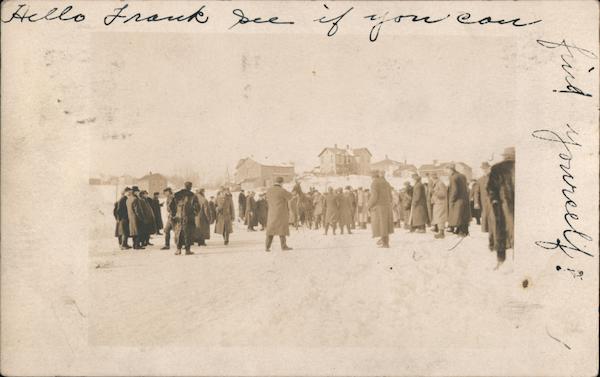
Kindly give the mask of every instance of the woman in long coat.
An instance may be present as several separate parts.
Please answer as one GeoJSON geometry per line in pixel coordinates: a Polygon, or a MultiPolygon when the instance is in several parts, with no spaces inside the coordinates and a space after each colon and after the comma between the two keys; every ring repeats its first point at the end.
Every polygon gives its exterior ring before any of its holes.
{"type": "Polygon", "coordinates": [[[421,182],[421,177],[417,175],[413,175],[413,179],[415,179],[415,183],[413,189],[413,193],[411,203],[411,211],[410,220],[411,232],[416,230],[420,233],[425,233],[425,226],[429,221],[427,208],[426,195],[426,191],[424,186],[421,182]]]}
{"type": "Polygon", "coordinates": [[[446,186],[436,175],[432,175],[432,188],[431,192],[432,212],[432,220],[431,222],[437,230],[436,238],[444,238],[444,232],[447,219],[448,204],[447,199],[448,191],[446,186]]]}
{"type": "Polygon", "coordinates": [[[352,234],[350,228],[353,218],[352,214],[353,208],[352,204],[353,200],[352,193],[348,191],[342,193],[342,188],[338,189],[339,205],[339,221],[341,234],[344,234],[344,227],[346,227],[348,231],[348,234],[352,234]]]}
{"type": "Polygon", "coordinates": [[[379,177],[378,172],[373,172],[373,180],[371,186],[371,196],[369,200],[368,207],[372,212],[371,220],[372,232],[373,238],[380,237],[380,247],[389,248],[389,234],[394,233],[394,228],[392,210],[392,197],[391,193],[392,189],[389,183],[383,177],[379,177]]]}
{"type": "Polygon", "coordinates": [[[216,200],[217,215],[217,219],[215,227],[215,233],[223,235],[225,245],[228,245],[229,241],[229,234],[233,232],[232,222],[233,222],[235,218],[234,207],[231,193],[227,190],[220,193],[216,200]]]}
{"type": "Polygon", "coordinates": [[[194,242],[198,242],[198,246],[206,246],[205,240],[210,239],[210,225],[212,221],[210,209],[208,201],[204,195],[204,189],[200,189],[196,195],[198,202],[199,208],[198,212],[195,216],[194,242]]]}

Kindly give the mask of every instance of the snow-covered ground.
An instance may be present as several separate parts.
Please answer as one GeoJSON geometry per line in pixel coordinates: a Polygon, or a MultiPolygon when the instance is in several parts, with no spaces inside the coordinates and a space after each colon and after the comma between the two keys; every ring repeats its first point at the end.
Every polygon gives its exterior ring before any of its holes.
{"type": "MultiPolygon", "coordinates": [[[[505,265],[495,272],[496,254],[487,250],[487,237],[473,221],[470,236],[461,240],[452,234],[441,240],[433,239],[433,233],[418,234],[399,229],[391,236],[391,249],[377,248],[369,230],[357,230],[351,235],[324,236],[321,230],[292,229],[288,242],[295,250],[282,252],[276,238],[270,253],[264,251],[264,232],[248,232],[236,221],[229,246],[224,246],[220,236],[213,234],[206,247],[193,246],[194,256],[175,256],[173,249],[162,251],[163,236],[152,236],[153,246],[137,251],[120,251],[113,235],[114,221],[111,214],[93,209],[94,234],[90,235],[88,267],[89,298],[87,342],[96,349],[150,350],[160,356],[167,346],[186,352],[213,357],[212,364],[184,365],[176,370],[148,365],[146,372],[160,370],[165,373],[194,374],[200,371],[219,373],[240,374],[321,374],[323,369],[308,369],[297,361],[305,357],[314,357],[329,368],[327,374],[476,375],[534,374],[546,370],[548,356],[559,360],[572,349],[587,350],[594,346],[594,337],[583,336],[589,326],[572,321],[580,308],[565,302],[582,303],[573,299],[573,277],[566,273],[558,275],[550,259],[543,259],[528,249],[509,251],[505,265]],[[335,361],[350,355],[361,355],[356,364],[341,365],[335,361]],[[229,364],[221,357],[233,357],[244,365],[229,364]],[[381,360],[370,366],[364,359],[381,360]],[[563,288],[556,290],[558,278],[563,288]]],[[[557,375],[569,373],[569,363],[552,363],[557,375]]],[[[573,354],[583,363],[589,361],[587,352],[573,354]]]]}
{"type": "Polygon", "coordinates": [[[495,254],[487,250],[485,236],[474,225],[472,237],[466,238],[452,250],[460,239],[455,236],[435,241],[432,234],[410,234],[400,229],[392,236],[390,249],[377,249],[368,230],[360,230],[351,235],[324,236],[320,231],[303,229],[293,230],[288,242],[295,250],[282,253],[276,238],[272,253],[264,252],[264,232],[247,232],[241,224],[237,224],[229,246],[223,246],[221,236],[213,235],[206,248],[194,247],[194,256],[174,256],[174,250],[162,251],[163,237],[153,236],[153,246],[141,251],[120,251],[114,238],[107,237],[93,242],[90,260],[90,276],[92,299],[90,342],[97,345],[148,346],[165,344],[239,346],[369,346],[389,347],[406,346],[413,342],[431,346],[441,342],[448,347],[473,347],[507,345],[525,318],[515,319],[514,314],[536,305],[523,295],[522,280],[510,265],[499,271],[491,271],[495,264],[495,254]],[[499,288],[503,293],[504,302],[498,300],[499,288]],[[427,330],[444,328],[445,332],[427,330]],[[466,307],[477,310],[461,311],[466,307]]]}

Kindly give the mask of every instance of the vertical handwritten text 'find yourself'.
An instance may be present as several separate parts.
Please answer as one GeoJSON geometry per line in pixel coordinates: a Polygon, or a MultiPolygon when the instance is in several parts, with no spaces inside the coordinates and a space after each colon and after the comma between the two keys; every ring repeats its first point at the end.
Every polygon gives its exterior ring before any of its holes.
{"type": "Polygon", "coordinates": [[[536,241],[535,244],[543,249],[552,250],[560,249],[565,254],[569,257],[573,258],[572,252],[578,252],[588,256],[592,256],[592,254],[585,250],[584,244],[592,241],[592,237],[578,229],[575,222],[580,220],[579,215],[574,210],[579,206],[575,200],[575,194],[577,186],[575,184],[575,177],[572,172],[573,153],[572,148],[580,148],[581,144],[574,139],[574,135],[579,135],[568,123],[566,132],[562,135],[555,131],[543,129],[534,131],[532,137],[551,143],[557,143],[561,144],[563,148],[562,152],[558,155],[561,161],[559,166],[563,174],[562,179],[565,185],[561,191],[564,201],[564,222],[567,226],[562,233],[562,237],[557,238],[556,241],[536,241]]]}

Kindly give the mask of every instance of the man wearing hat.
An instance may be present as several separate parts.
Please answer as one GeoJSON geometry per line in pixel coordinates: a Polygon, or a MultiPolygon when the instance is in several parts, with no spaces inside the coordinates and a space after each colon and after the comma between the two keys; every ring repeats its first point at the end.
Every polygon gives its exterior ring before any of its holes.
{"type": "Polygon", "coordinates": [[[457,171],[454,162],[446,166],[446,170],[449,176],[448,203],[449,207],[448,220],[448,225],[453,228],[453,232],[459,236],[464,237],[468,235],[468,229],[471,216],[470,214],[468,186],[466,177],[457,171]]]}
{"type": "Polygon", "coordinates": [[[503,155],[504,161],[496,164],[491,167],[487,188],[493,214],[493,226],[490,231],[493,241],[494,250],[497,250],[497,265],[495,269],[498,269],[505,260],[506,256],[506,249],[511,249],[514,245],[514,209],[515,187],[515,147],[505,148],[503,155]]]}
{"type": "Polygon", "coordinates": [[[417,174],[413,172],[412,177],[415,183],[413,187],[413,193],[411,201],[410,226],[410,232],[416,231],[419,233],[425,233],[425,227],[429,220],[426,197],[426,191],[424,186],[421,182],[421,177],[417,174]]]}
{"type": "Polygon", "coordinates": [[[441,239],[445,237],[445,228],[447,219],[448,207],[448,200],[447,202],[448,191],[446,186],[438,176],[436,173],[432,173],[431,178],[431,186],[432,218],[431,222],[434,227],[435,234],[434,238],[441,239]]]}
{"type": "Polygon", "coordinates": [[[247,231],[255,231],[254,227],[258,224],[256,214],[256,204],[255,193],[251,190],[246,197],[246,203],[244,207],[246,212],[245,213],[245,223],[247,226],[247,231]]]}
{"type": "Polygon", "coordinates": [[[171,205],[174,199],[172,190],[169,186],[163,190],[163,194],[166,198],[166,209],[168,214],[166,223],[164,227],[164,245],[160,250],[168,250],[170,247],[170,234],[173,227],[173,219],[175,216],[174,207],[171,205]]]}
{"type": "Polygon", "coordinates": [[[152,199],[148,197],[148,193],[146,190],[142,190],[139,195],[140,202],[142,210],[143,226],[143,237],[141,240],[143,246],[150,246],[154,245],[150,242],[150,235],[155,234],[156,232],[156,223],[151,205],[152,199]]]}
{"type": "Polygon", "coordinates": [[[132,238],[133,242],[133,249],[145,249],[141,245],[141,238],[143,238],[143,213],[139,199],[138,194],[140,191],[137,186],[133,186],[130,192],[126,202],[127,208],[129,228],[129,234],[132,238]]]}
{"type": "Polygon", "coordinates": [[[116,225],[115,236],[118,237],[120,249],[125,250],[132,248],[128,244],[127,240],[129,236],[129,225],[127,207],[127,200],[131,193],[131,189],[128,187],[126,187],[123,192],[121,198],[115,203],[114,216],[116,220],[116,225]]]}
{"type": "Polygon", "coordinates": [[[256,219],[258,223],[261,227],[261,231],[265,230],[266,224],[267,224],[268,210],[267,202],[265,193],[260,193],[259,198],[256,202],[256,219]]]}
{"type": "Polygon", "coordinates": [[[185,247],[185,255],[191,255],[191,245],[193,240],[195,225],[195,217],[199,210],[199,204],[196,195],[191,191],[192,187],[192,182],[185,182],[183,189],[175,193],[173,202],[171,203],[172,209],[175,214],[173,219],[174,227],[174,237],[177,248],[175,255],[181,255],[182,247],[185,247]]]}
{"type": "Polygon", "coordinates": [[[368,207],[372,212],[372,217],[371,221],[372,225],[372,234],[373,238],[379,237],[378,246],[385,248],[389,248],[389,234],[393,234],[394,230],[392,207],[392,189],[390,185],[384,177],[380,176],[379,171],[374,170],[372,173],[371,196],[368,203],[368,207]]]}
{"type": "Polygon", "coordinates": [[[199,210],[196,215],[195,219],[194,242],[198,242],[198,246],[207,246],[206,241],[208,239],[210,239],[210,225],[212,222],[210,207],[208,201],[205,197],[205,188],[201,188],[196,192],[196,196],[199,206],[199,210]]]}
{"type": "Polygon", "coordinates": [[[323,218],[324,234],[327,235],[330,226],[332,227],[332,231],[335,236],[336,228],[339,218],[339,199],[338,195],[334,191],[332,187],[328,187],[328,192],[324,195],[323,206],[323,210],[324,214],[323,218]]]}
{"type": "MultiPolygon", "coordinates": [[[[478,179],[478,183],[475,187],[473,195],[474,199],[474,207],[481,209],[481,228],[482,232],[488,232],[493,223],[493,214],[487,190],[488,180],[489,182],[490,165],[486,160],[481,164],[481,168],[483,175],[478,179]]],[[[489,249],[493,251],[493,241],[490,237],[489,249]]]]}
{"type": "Polygon", "coordinates": [[[281,250],[292,250],[292,248],[287,245],[286,238],[289,234],[289,218],[288,203],[292,196],[293,195],[282,187],[283,181],[283,177],[276,177],[273,187],[269,188],[266,194],[266,198],[268,206],[268,210],[266,234],[266,243],[265,251],[269,253],[274,236],[280,236],[281,250]]]}
{"type": "Polygon", "coordinates": [[[348,234],[352,234],[351,229],[351,225],[353,221],[353,202],[354,198],[349,186],[347,186],[345,190],[338,188],[338,197],[339,219],[340,230],[341,234],[344,234],[344,228],[346,228],[348,234]]]}

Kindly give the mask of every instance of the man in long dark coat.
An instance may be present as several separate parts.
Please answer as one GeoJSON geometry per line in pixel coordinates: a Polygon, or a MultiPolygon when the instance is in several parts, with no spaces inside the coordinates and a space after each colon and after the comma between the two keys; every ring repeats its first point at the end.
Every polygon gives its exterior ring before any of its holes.
{"type": "Polygon", "coordinates": [[[153,213],[156,225],[156,233],[157,235],[161,235],[161,234],[160,230],[163,229],[163,225],[161,210],[162,205],[159,200],[159,192],[154,192],[153,197],[150,203],[153,213]]]}
{"type": "Polygon", "coordinates": [[[173,218],[174,228],[174,237],[177,247],[176,255],[180,255],[182,251],[182,247],[185,247],[185,255],[191,255],[191,245],[193,240],[195,225],[195,217],[199,210],[199,204],[196,196],[191,190],[192,186],[192,182],[185,182],[183,189],[174,194],[174,199],[171,204],[175,217],[173,218]]]}
{"type": "Polygon", "coordinates": [[[481,224],[481,211],[480,206],[476,205],[477,204],[475,196],[479,190],[479,184],[477,180],[472,180],[471,185],[469,191],[469,199],[471,216],[476,220],[476,224],[479,225],[481,224]]]}
{"type": "Polygon", "coordinates": [[[131,190],[128,186],[123,190],[123,194],[119,201],[115,203],[115,208],[114,213],[116,224],[115,236],[118,237],[120,249],[125,250],[132,248],[128,244],[129,230],[129,226],[127,206],[127,200],[130,195],[131,197],[131,190]]]}
{"type": "Polygon", "coordinates": [[[257,225],[256,216],[256,201],[254,197],[255,193],[251,191],[246,197],[245,214],[245,221],[247,224],[247,231],[255,231],[254,227],[257,225]]]}
{"type": "Polygon", "coordinates": [[[144,233],[144,237],[142,241],[142,246],[150,246],[154,245],[150,242],[150,235],[157,233],[156,232],[156,223],[151,205],[152,199],[148,197],[148,192],[144,190],[140,194],[140,198],[141,206],[143,213],[144,223],[143,221],[144,233]]]}
{"type": "Polygon", "coordinates": [[[371,227],[372,225],[372,234],[373,238],[380,237],[378,244],[380,247],[389,248],[389,234],[394,233],[394,228],[392,208],[393,203],[392,198],[392,188],[385,178],[379,175],[378,171],[372,172],[371,196],[369,200],[368,207],[372,212],[371,227]]]}
{"type": "Polygon", "coordinates": [[[454,164],[449,164],[446,168],[449,175],[449,187],[448,200],[449,206],[448,221],[448,225],[453,228],[453,232],[459,236],[464,237],[468,235],[468,229],[470,220],[469,197],[467,182],[467,180],[465,176],[457,171],[454,164]]]}
{"type": "Polygon", "coordinates": [[[208,203],[211,217],[211,224],[215,222],[216,220],[217,215],[216,212],[216,205],[214,196],[211,196],[208,203]]]}
{"type": "Polygon", "coordinates": [[[330,186],[327,193],[325,194],[323,210],[325,214],[324,219],[324,234],[327,235],[330,224],[334,235],[335,235],[337,223],[339,219],[339,199],[337,195],[330,186]]]}
{"type": "Polygon", "coordinates": [[[421,177],[417,174],[413,174],[412,177],[415,181],[413,188],[413,192],[411,204],[410,225],[410,231],[414,233],[415,229],[418,233],[425,233],[425,227],[429,220],[426,195],[427,195],[425,188],[421,181],[421,177]]]}
{"type": "MultiPolygon", "coordinates": [[[[474,193],[475,206],[480,208],[481,214],[481,228],[482,232],[490,232],[490,230],[494,225],[494,216],[487,189],[490,171],[490,166],[488,162],[482,162],[481,168],[484,174],[478,180],[477,190],[474,193]]],[[[494,246],[493,235],[489,233],[489,249],[493,252],[494,246]]]]}
{"type": "Polygon", "coordinates": [[[173,220],[176,215],[176,208],[173,204],[174,197],[173,195],[172,188],[168,187],[163,190],[163,194],[166,198],[166,210],[168,214],[166,223],[164,229],[164,241],[165,243],[161,250],[166,250],[170,249],[170,240],[171,234],[170,234],[173,229],[173,220]]]}
{"type": "Polygon", "coordinates": [[[195,221],[194,242],[198,242],[198,246],[206,246],[206,240],[210,238],[210,225],[212,222],[209,204],[208,205],[208,200],[204,197],[205,190],[202,188],[198,190],[196,195],[198,202],[199,210],[195,217],[195,221]]]}
{"type": "Polygon", "coordinates": [[[353,220],[353,195],[348,187],[343,193],[341,187],[338,191],[339,215],[339,220],[340,230],[341,234],[344,234],[344,227],[347,227],[348,234],[352,234],[351,229],[351,224],[353,220]]]}
{"type": "Polygon", "coordinates": [[[268,211],[268,205],[266,199],[266,197],[264,193],[259,194],[259,198],[256,202],[256,218],[258,223],[261,227],[260,231],[265,230],[265,228],[267,223],[268,211]]]}
{"type": "Polygon", "coordinates": [[[265,251],[269,253],[274,236],[280,236],[281,250],[292,250],[292,248],[287,245],[286,238],[289,234],[289,216],[288,203],[292,196],[293,195],[282,187],[283,179],[282,177],[277,177],[273,186],[267,190],[266,198],[268,205],[268,213],[266,235],[265,251]]]}
{"type": "Polygon", "coordinates": [[[497,252],[497,262],[496,270],[503,263],[506,257],[506,249],[511,249],[514,245],[514,209],[515,187],[515,149],[514,148],[506,148],[503,154],[504,161],[492,166],[487,187],[487,191],[492,205],[492,209],[494,216],[494,226],[491,230],[494,243],[494,248],[497,252]]]}
{"type": "Polygon", "coordinates": [[[246,205],[247,199],[243,189],[241,190],[238,196],[238,213],[240,220],[244,221],[244,224],[246,224],[244,216],[245,216],[246,212],[246,205]]]}
{"type": "Polygon", "coordinates": [[[141,240],[145,238],[144,233],[144,225],[143,211],[141,207],[141,203],[138,196],[139,190],[137,186],[133,186],[129,196],[126,203],[127,207],[129,227],[129,234],[132,238],[133,242],[133,249],[145,249],[141,244],[141,240]]]}

